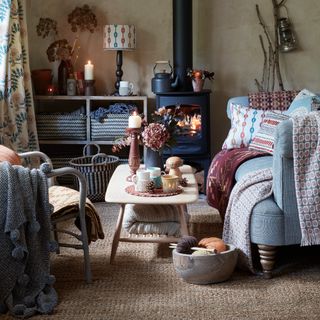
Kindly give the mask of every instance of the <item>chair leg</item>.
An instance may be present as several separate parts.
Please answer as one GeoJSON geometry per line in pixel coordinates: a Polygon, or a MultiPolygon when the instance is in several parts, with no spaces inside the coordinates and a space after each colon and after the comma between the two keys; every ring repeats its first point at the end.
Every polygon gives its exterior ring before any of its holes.
{"type": "Polygon", "coordinates": [[[277,248],[278,247],[274,246],[258,244],[258,250],[260,257],[260,261],[262,268],[264,277],[268,279],[272,278],[272,272],[274,267],[277,248]]]}

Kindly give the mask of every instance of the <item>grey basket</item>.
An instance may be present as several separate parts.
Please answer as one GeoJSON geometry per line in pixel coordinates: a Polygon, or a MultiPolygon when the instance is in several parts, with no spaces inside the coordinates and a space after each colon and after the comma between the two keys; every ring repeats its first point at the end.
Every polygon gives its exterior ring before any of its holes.
{"type": "Polygon", "coordinates": [[[119,158],[115,156],[100,153],[100,149],[99,145],[95,144],[88,144],[83,147],[83,156],[71,159],[69,163],[71,167],[73,167],[80,171],[85,177],[87,182],[87,197],[93,202],[99,202],[104,201],[106,189],[113,173],[119,163],[119,158]],[[87,149],[89,145],[93,145],[97,148],[97,152],[95,155],[91,156],[86,155],[87,149]]]}
{"type": "Polygon", "coordinates": [[[128,126],[128,120],[129,114],[108,114],[108,116],[101,122],[93,118],[91,118],[91,139],[95,140],[100,139],[105,139],[109,137],[113,138],[123,136],[125,133],[125,131],[128,126]]]}
{"type": "Polygon", "coordinates": [[[51,114],[37,114],[36,117],[37,129],[38,135],[40,140],[52,140],[56,139],[63,140],[86,140],[86,120],[85,116],[81,115],[51,114]]]}

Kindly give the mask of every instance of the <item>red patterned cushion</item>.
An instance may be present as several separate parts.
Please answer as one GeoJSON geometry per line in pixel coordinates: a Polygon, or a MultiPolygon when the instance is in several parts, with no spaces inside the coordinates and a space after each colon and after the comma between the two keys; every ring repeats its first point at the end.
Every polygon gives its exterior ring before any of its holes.
{"type": "Polygon", "coordinates": [[[291,103],[295,97],[300,91],[290,90],[292,91],[282,91],[266,92],[248,93],[250,107],[255,109],[270,110],[281,110],[283,111],[288,109],[291,103]]]}
{"type": "Polygon", "coordinates": [[[289,116],[287,115],[271,111],[266,113],[265,117],[262,122],[261,127],[252,141],[249,145],[249,149],[252,150],[273,154],[274,142],[276,130],[276,127],[281,121],[289,119],[289,116]]]}

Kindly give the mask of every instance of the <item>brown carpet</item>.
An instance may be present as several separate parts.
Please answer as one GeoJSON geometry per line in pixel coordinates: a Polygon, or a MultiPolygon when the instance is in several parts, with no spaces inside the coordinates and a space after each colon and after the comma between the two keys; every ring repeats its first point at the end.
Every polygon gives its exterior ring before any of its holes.
{"type": "MultiPolygon", "coordinates": [[[[166,250],[159,250],[159,244],[120,243],[114,265],[109,264],[112,237],[118,210],[117,206],[100,203],[96,205],[101,215],[106,238],[90,244],[91,262],[94,280],[90,286],[86,284],[83,277],[83,267],[82,251],[62,248],[61,254],[52,256],[52,272],[56,277],[55,287],[59,296],[59,304],[51,316],[36,316],[31,319],[64,319],[135,320],[140,319],[171,320],[252,319],[320,319],[320,269],[319,248],[304,250],[293,248],[279,252],[282,257],[278,266],[276,276],[270,280],[266,280],[261,277],[238,271],[234,273],[231,279],[223,283],[208,285],[194,285],[186,283],[176,276],[170,255],[162,257],[166,250]]],[[[0,319],[13,319],[8,316],[4,316],[0,319]]]]}

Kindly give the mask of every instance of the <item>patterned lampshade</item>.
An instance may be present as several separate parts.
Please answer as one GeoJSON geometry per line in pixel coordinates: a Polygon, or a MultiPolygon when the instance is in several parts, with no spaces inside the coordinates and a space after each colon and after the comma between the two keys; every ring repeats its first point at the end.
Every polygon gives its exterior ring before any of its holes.
{"type": "Polygon", "coordinates": [[[136,34],[134,25],[120,25],[114,24],[112,25],[105,25],[104,29],[104,33],[103,46],[104,50],[134,50],[136,46],[136,34]]]}

